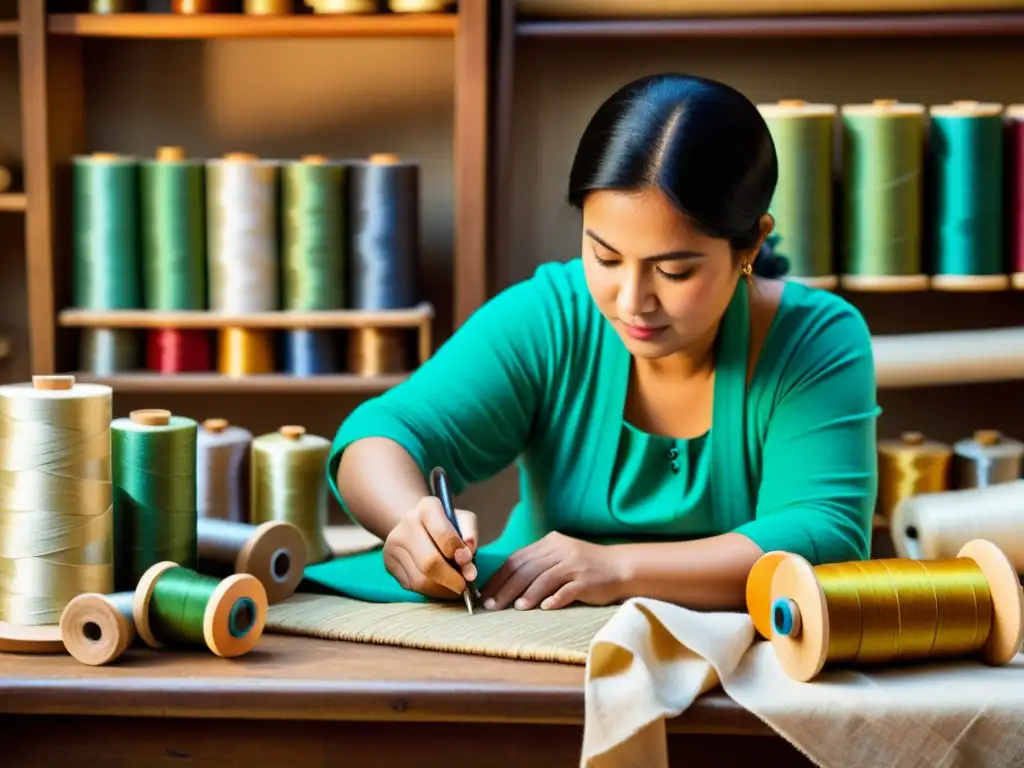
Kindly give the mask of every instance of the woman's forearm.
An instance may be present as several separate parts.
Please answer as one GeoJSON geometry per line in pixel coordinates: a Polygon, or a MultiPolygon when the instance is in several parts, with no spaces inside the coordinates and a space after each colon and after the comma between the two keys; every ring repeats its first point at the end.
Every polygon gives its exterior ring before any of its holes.
{"type": "Polygon", "coordinates": [[[423,497],[429,495],[429,490],[418,465],[404,448],[388,438],[365,438],[354,442],[343,451],[336,478],[340,495],[351,514],[362,526],[382,539],[386,537],[403,516],[414,508],[423,497]]]}
{"type": "Polygon", "coordinates": [[[647,597],[697,609],[743,610],[745,606],[745,583],[750,569],[763,552],[752,540],[740,534],[730,533],[704,539],[685,542],[628,544],[611,546],[622,575],[624,597],[647,597]]]}

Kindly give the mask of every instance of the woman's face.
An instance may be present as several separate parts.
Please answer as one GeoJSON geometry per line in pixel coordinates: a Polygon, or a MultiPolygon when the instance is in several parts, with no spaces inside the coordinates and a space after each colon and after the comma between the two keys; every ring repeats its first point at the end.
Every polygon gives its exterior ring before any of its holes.
{"type": "Polygon", "coordinates": [[[597,191],[588,196],[583,206],[583,261],[589,289],[601,313],[613,324],[629,351],[639,358],[656,359],[679,353],[713,336],[736,288],[741,270],[727,240],[710,237],[697,231],[658,189],[648,189],[637,192],[597,191]]]}

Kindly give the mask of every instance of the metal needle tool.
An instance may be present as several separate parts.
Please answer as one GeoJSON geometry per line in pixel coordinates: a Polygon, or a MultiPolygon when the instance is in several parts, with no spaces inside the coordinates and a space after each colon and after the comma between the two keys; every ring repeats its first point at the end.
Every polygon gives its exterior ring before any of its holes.
{"type": "MultiPolygon", "coordinates": [[[[459,536],[464,541],[463,535],[457,520],[452,502],[447,476],[442,468],[436,467],[430,472],[429,481],[432,495],[439,499],[446,516],[459,536]]],[[[468,612],[474,615],[476,606],[481,600],[481,596],[475,585],[474,581],[467,581],[463,596],[468,612]]],[[[461,573],[461,567],[453,561],[449,562],[461,573]]]]}

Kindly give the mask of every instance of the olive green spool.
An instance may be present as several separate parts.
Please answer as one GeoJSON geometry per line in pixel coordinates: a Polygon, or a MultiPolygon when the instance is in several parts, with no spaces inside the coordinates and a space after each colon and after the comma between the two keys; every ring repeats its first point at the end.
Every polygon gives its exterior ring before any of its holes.
{"type": "Polygon", "coordinates": [[[310,311],[342,309],[345,304],[346,287],[345,230],[345,167],[338,163],[330,163],[317,155],[284,165],[282,171],[283,245],[283,265],[282,284],[284,308],[288,310],[310,311]]]}
{"type": "Polygon", "coordinates": [[[163,159],[159,157],[154,160],[142,161],[140,173],[145,302],[146,308],[154,310],[201,310],[206,308],[205,215],[204,206],[204,163],[179,158],[163,159]]]}
{"type": "Polygon", "coordinates": [[[790,268],[787,276],[823,288],[834,288],[837,284],[834,262],[833,237],[833,173],[837,108],[833,105],[813,104],[793,100],[759,106],[774,141],[779,164],[778,182],[769,212],[774,217],[775,233],[780,237],[779,250],[789,260],[790,268]]]}
{"type": "Polygon", "coordinates": [[[125,372],[137,371],[143,363],[144,332],[134,329],[126,329],[82,328],[79,346],[79,365],[81,369],[98,376],[107,376],[125,372]]]}
{"type": "Polygon", "coordinates": [[[928,278],[923,268],[922,245],[923,176],[925,129],[924,106],[915,104],[901,104],[886,100],[879,100],[869,105],[846,105],[842,109],[845,184],[843,253],[841,285],[848,290],[925,290],[928,286],[928,278]]]}
{"type": "Polygon", "coordinates": [[[111,310],[140,308],[142,299],[140,244],[138,161],[134,158],[105,154],[73,158],[74,275],[74,303],[78,308],[111,310]]]}

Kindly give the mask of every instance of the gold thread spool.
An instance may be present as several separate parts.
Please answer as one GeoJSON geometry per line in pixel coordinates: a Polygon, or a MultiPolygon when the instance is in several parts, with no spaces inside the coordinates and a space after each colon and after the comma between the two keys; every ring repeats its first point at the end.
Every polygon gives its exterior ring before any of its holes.
{"type": "Polygon", "coordinates": [[[271,333],[263,330],[234,327],[221,329],[219,349],[219,372],[223,375],[231,377],[243,377],[253,375],[274,373],[274,353],[271,333]]]}
{"type": "Polygon", "coordinates": [[[65,608],[60,621],[62,640],[68,652],[79,662],[92,666],[106,665],[120,658],[137,636],[132,612],[134,592],[122,592],[108,595],[89,593],[76,596],[65,608]]]}
{"type": "MultiPolygon", "coordinates": [[[[226,658],[234,658],[250,652],[260,641],[265,625],[268,602],[265,590],[259,580],[249,574],[234,574],[219,582],[205,608],[202,628],[204,644],[215,655],[226,658]],[[234,637],[230,631],[231,615],[240,601],[245,601],[254,608],[250,627],[243,637],[234,637]]],[[[133,615],[138,635],[149,648],[160,649],[166,647],[169,639],[158,636],[156,625],[151,614],[153,596],[160,580],[168,571],[180,568],[175,562],[166,561],[155,564],[144,573],[134,594],[133,603],[133,615]]]]}
{"type": "Polygon", "coordinates": [[[291,596],[300,584],[307,561],[305,540],[300,530],[293,524],[281,521],[269,521],[258,526],[215,519],[200,519],[198,525],[200,572],[212,575],[222,572],[248,573],[254,576],[264,585],[269,604],[275,604],[291,596]]]}
{"type": "Polygon", "coordinates": [[[948,490],[950,482],[950,468],[953,454],[950,446],[940,442],[927,440],[921,432],[904,432],[897,441],[880,441],[878,445],[879,479],[878,510],[880,515],[888,519],[899,502],[906,498],[924,493],[934,493],[948,490]]]}
{"type": "Polygon", "coordinates": [[[13,175],[10,169],[4,166],[0,166],[0,193],[7,192],[11,187],[13,180],[13,175]]]}
{"type": "Polygon", "coordinates": [[[216,13],[218,10],[218,5],[217,0],[172,0],[171,9],[172,13],[184,15],[216,13]]]}
{"type": "Polygon", "coordinates": [[[326,473],[325,469],[331,442],[322,437],[308,434],[303,426],[287,425],[274,432],[255,438],[252,444],[251,523],[258,524],[276,520],[290,523],[300,530],[306,545],[307,558],[310,564],[321,562],[331,555],[325,536],[328,518],[326,473]]]}
{"type": "Polygon", "coordinates": [[[85,592],[112,592],[114,575],[110,431],[113,391],[105,385],[76,383],[73,375],[33,376],[32,383],[0,387],[0,531],[0,622],[0,652],[59,653],[65,650],[59,626],[60,617],[70,600],[85,592]]]}
{"type": "Polygon", "coordinates": [[[306,4],[312,7],[316,14],[370,14],[379,12],[378,0],[306,0],[306,4]]]}
{"type": "Polygon", "coordinates": [[[290,15],[292,12],[293,0],[245,0],[244,9],[245,14],[252,15],[290,15]]]}
{"type": "Polygon", "coordinates": [[[348,361],[349,370],[361,376],[377,376],[404,372],[408,369],[404,330],[395,328],[358,328],[349,334],[348,361]]]}
{"type": "Polygon", "coordinates": [[[961,547],[956,559],[933,562],[893,559],[811,566],[803,557],[792,555],[776,559],[773,564],[750,571],[760,579],[770,578],[770,607],[754,606],[754,614],[771,616],[771,643],[782,668],[790,677],[805,683],[815,678],[827,664],[880,664],[911,660],[978,656],[989,665],[1006,665],[1019,652],[1024,635],[1024,595],[1015,570],[1003,552],[993,543],[978,538],[961,547]]]}
{"type": "Polygon", "coordinates": [[[954,462],[955,486],[960,489],[983,487],[1014,481],[1020,478],[1024,469],[1024,443],[1004,436],[998,430],[988,429],[980,429],[975,431],[972,438],[955,442],[953,446],[954,462]]]}

